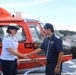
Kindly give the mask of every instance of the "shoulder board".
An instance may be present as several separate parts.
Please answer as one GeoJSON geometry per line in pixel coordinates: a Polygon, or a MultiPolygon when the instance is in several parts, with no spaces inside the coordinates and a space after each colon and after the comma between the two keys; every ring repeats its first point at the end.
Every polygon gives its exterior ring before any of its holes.
{"type": "Polygon", "coordinates": [[[7,35],[6,38],[7,38],[11,35],[7,35]]]}

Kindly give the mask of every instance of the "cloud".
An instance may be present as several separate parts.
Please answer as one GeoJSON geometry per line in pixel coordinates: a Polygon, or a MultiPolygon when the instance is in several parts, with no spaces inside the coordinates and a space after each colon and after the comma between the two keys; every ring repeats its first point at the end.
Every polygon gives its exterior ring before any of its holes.
{"type": "Polygon", "coordinates": [[[76,23],[65,23],[67,24],[62,24],[61,27],[61,29],[73,31],[76,31],[76,27],[75,29],[76,25],[76,23]]]}
{"type": "Polygon", "coordinates": [[[51,22],[53,25],[55,30],[65,30],[76,31],[76,23],[63,23],[61,24],[56,22],[52,20],[51,22]]]}
{"type": "Polygon", "coordinates": [[[11,2],[13,3],[9,2],[4,4],[0,4],[0,7],[24,7],[29,6],[33,6],[41,4],[46,3],[50,1],[53,1],[51,0],[32,0],[28,2],[21,2],[23,3],[19,2],[21,3],[15,2],[11,2]]]}
{"type": "Polygon", "coordinates": [[[35,3],[45,3],[53,0],[34,0],[35,3]]]}
{"type": "Polygon", "coordinates": [[[64,24],[56,24],[55,27],[56,30],[65,30],[76,31],[76,27],[75,29],[76,25],[76,23],[68,23],[64,24]]]}
{"type": "Polygon", "coordinates": [[[68,6],[68,3],[67,5],[63,5],[61,2],[60,7],[65,11],[63,12],[72,13],[76,13],[76,7],[74,6],[68,6]]]}
{"type": "Polygon", "coordinates": [[[32,16],[31,15],[26,13],[22,13],[21,16],[23,18],[32,18],[32,16]]]}

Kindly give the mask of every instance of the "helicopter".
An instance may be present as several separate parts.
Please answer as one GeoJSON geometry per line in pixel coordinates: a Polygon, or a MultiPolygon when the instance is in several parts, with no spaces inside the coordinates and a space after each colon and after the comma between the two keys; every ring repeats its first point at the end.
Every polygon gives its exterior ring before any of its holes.
{"type": "MultiPolygon", "coordinates": [[[[12,23],[19,25],[20,30],[18,31],[15,37],[17,38],[19,43],[18,52],[22,53],[23,54],[27,54],[33,51],[39,46],[40,46],[46,36],[45,36],[42,26],[43,25],[45,24],[39,21],[40,20],[25,18],[26,19],[17,17],[14,16],[6,10],[0,7],[0,53],[1,55],[2,47],[2,43],[3,37],[7,35],[6,30],[7,30],[7,26],[12,23]]],[[[31,56],[31,57],[27,59],[21,58],[19,58],[20,64],[18,68],[18,71],[21,71],[26,69],[33,68],[41,66],[45,66],[46,64],[46,59],[45,54],[43,51],[39,53],[31,56]]],[[[72,59],[72,54],[70,48],[71,50],[71,46],[63,40],[63,45],[64,51],[63,62],[67,61],[72,59]]],[[[55,32],[56,36],[60,37],[56,34],[55,32]]],[[[0,70],[1,72],[1,68],[0,66],[0,70]]]]}

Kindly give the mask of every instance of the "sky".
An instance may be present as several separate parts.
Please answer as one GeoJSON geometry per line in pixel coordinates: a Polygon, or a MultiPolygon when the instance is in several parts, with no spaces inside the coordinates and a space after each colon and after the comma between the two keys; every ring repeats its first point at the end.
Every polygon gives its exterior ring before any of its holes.
{"type": "Polygon", "coordinates": [[[40,16],[40,20],[46,23],[46,22],[51,23],[52,23],[55,29],[58,30],[65,30],[76,31],[76,0],[1,0],[0,3],[0,7],[2,7],[7,10],[13,14],[16,12],[23,12],[22,15],[23,13],[23,17],[36,18],[37,20],[40,16]]]}

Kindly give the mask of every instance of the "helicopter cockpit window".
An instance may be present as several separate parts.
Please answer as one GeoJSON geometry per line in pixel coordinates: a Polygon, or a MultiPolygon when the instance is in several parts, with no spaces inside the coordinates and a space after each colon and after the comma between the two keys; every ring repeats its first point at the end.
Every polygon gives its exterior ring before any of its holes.
{"type": "Polygon", "coordinates": [[[19,40],[17,41],[22,42],[26,40],[24,31],[22,27],[20,27],[19,30],[18,30],[16,35],[14,36],[19,40]]]}
{"type": "Polygon", "coordinates": [[[29,27],[32,35],[33,41],[38,43],[42,43],[44,38],[43,35],[40,30],[38,26],[36,25],[31,25],[30,23],[29,27]]]}
{"type": "MultiPolygon", "coordinates": [[[[14,36],[19,40],[17,41],[22,42],[26,40],[26,39],[23,28],[21,27],[20,26],[20,30],[18,30],[17,34],[14,36]]],[[[7,31],[7,26],[0,26],[0,43],[2,41],[3,37],[7,35],[6,29],[7,31]]]]}

